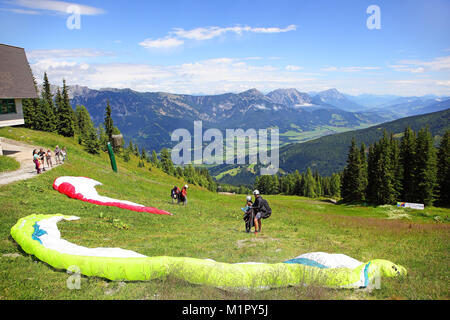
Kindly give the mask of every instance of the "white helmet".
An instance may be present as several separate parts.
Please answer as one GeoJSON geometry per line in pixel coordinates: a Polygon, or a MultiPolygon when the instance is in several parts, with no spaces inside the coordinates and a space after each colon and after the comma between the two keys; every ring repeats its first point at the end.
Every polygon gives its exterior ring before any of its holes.
{"type": "Polygon", "coordinates": [[[247,201],[251,201],[252,199],[252,197],[250,196],[248,196],[246,197],[247,201]]]}
{"type": "Polygon", "coordinates": [[[257,190],[254,190],[253,193],[254,195],[258,195],[261,193],[257,190]]]}
{"type": "Polygon", "coordinates": [[[188,187],[187,183],[184,187],[187,189],[188,187]]]}

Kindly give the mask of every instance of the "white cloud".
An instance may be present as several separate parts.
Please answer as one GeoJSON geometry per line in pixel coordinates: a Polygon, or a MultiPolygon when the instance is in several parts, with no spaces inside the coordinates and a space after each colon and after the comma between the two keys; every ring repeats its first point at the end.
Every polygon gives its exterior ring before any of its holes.
{"type": "Polygon", "coordinates": [[[292,72],[283,67],[277,67],[270,65],[260,65],[258,61],[246,58],[235,58],[225,57],[172,65],[161,65],[122,63],[109,63],[87,62],[82,58],[43,57],[30,61],[30,65],[38,82],[42,82],[44,71],[48,74],[51,83],[61,84],[64,77],[70,85],[78,84],[95,89],[107,87],[120,88],[129,88],[139,91],[160,91],[184,94],[219,94],[227,92],[240,92],[253,88],[266,92],[281,88],[296,88],[302,91],[319,91],[325,88],[335,87],[341,91],[356,94],[364,93],[409,95],[422,95],[432,93],[440,95],[450,95],[450,82],[444,78],[440,79],[421,78],[388,80],[384,77],[375,78],[370,76],[354,78],[325,77],[300,71],[292,72]]]}
{"type": "Polygon", "coordinates": [[[303,69],[303,67],[292,65],[288,65],[284,68],[286,68],[286,70],[291,71],[297,71],[303,69]]]}
{"type": "Polygon", "coordinates": [[[180,46],[184,43],[183,39],[200,41],[209,40],[218,37],[227,33],[234,33],[240,35],[245,32],[254,33],[282,33],[296,30],[297,26],[295,25],[290,25],[285,28],[271,27],[253,27],[245,26],[223,27],[214,26],[206,27],[201,27],[189,30],[185,30],[181,28],[174,28],[166,37],[156,39],[148,38],[138,44],[148,48],[171,48],[180,46]]]}
{"type": "Polygon", "coordinates": [[[331,66],[323,68],[319,69],[322,71],[329,72],[358,72],[370,70],[377,70],[381,68],[379,67],[372,67],[366,66],[360,67],[356,66],[344,67],[340,67],[331,66]]]}
{"type": "Polygon", "coordinates": [[[240,35],[245,32],[256,33],[280,33],[292,31],[296,30],[296,25],[290,25],[285,28],[271,27],[251,27],[247,26],[221,27],[215,26],[205,27],[201,27],[189,30],[185,30],[181,28],[175,28],[170,33],[179,37],[182,38],[194,40],[208,40],[217,37],[226,33],[235,33],[240,35]]]}
{"type": "MultiPolygon", "coordinates": [[[[97,15],[106,13],[104,9],[94,7],[80,4],[71,2],[58,1],[52,0],[15,0],[8,3],[19,6],[25,8],[38,10],[51,11],[51,12],[67,14],[67,9],[71,6],[78,6],[81,15],[97,15]]],[[[20,13],[20,9],[16,9],[16,13],[20,13]]],[[[26,12],[29,10],[24,11],[22,13],[30,14],[26,12]]]]}
{"type": "Polygon", "coordinates": [[[130,88],[140,91],[161,91],[191,94],[201,92],[209,94],[228,92],[240,92],[255,87],[270,90],[286,86],[293,87],[316,80],[296,73],[294,74],[270,65],[257,66],[250,64],[252,60],[223,57],[219,58],[168,66],[162,66],[145,64],[111,63],[106,64],[78,62],[68,59],[39,59],[30,65],[38,82],[42,81],[44,72],[47,72],[49,78],[52,83],[60,83],[64,77],[71,84],[84,85],[93,88],[111,87],[122,88],[130,88]]]}
{"type": "Polygon", "coordinates": [[[441,86],[450,87],[450,80],[444,80],[440,81],[436,81],[436,85],[441,86]]]}
{"type": "Polygon", "coordinates": [[[39,15],[42,14],[38,11],[32,10],[21,9],[15,8],[0,8],[0,10],[13,12],[14,13],[20,14],[35,15],[39,15]]]}
{"type": "Polygon", "coordinates": [[[444,56],[442,57],[438,57],[433,59],[429,61],[415,60],[402,60],[398,62],[399,64],[394,65],[390,65],[391,68],[397,71],[415,73],[423,73],[429,71],[439,72],[444,71],[450,71],[450,56],[444,56]]]}
{"type": "Polygon", "coordinates": [[[40,50],[42,49],[31,50],[26,52],[27,58],[31,60],[38,59],[45,59],[52,58],[50,59],[67,58],[90,57],[94,57],[112,55],[112,53],[107,52],[99,50],[91,49],[79,48],[74,49],[58,49],[40,50]]]}
{"type": "Polygon", "coordinates": [[[159,49],[162,48],[164,49],[177,47],[183,44],[184,42],[185,41],[176,38],[166,37],[167,38],[152,40],[154,39],[146,39],[138,44],[140,45],[147,48],[155,48],[159,49]]]}

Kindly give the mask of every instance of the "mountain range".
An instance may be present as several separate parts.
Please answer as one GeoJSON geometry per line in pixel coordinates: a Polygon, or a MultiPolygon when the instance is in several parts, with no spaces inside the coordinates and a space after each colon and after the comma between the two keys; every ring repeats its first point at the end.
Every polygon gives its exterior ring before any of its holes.
{"type": "MultiPolygon", "coordinates": [[[[309,166],[324,175],[341,170],[345,164],[346,148],[351,136],[366,136],[368,131],[374,139],[380,134],[378,130],[385,125],[389,128],[397,128],[393,132],[402,131],[408,122],[419,123],[421,118],[403,118],[412,115],[420,115],[448,109],[450,105],[450,97],[439,97],[430,95],[421,97],[403,97],[392,95],[372,95],[368,94],[356,96],[344,94],[335,89],[312,93],[302,92],[292,88],[275,90],[265,94],[256,89],[252,89],[239,93],[227,93],[216,95],[197,95],[175,94],[163,92],[139,92],[129,89],[107,88],[96,90],[80,86],[69,86],[69,95],[73,107],[83,105],[87,108],[96,125],[102,124],[107,101],[111,106],[114,123],[124,135],[126,143],[131,140],[147,150],[159,150],[164,147],[172,148],[176,142],[171,142],[171,133],[178,128],[183,128],[193,132],[193,121],[203,120],[203,130],[210,128],[218,128],[225,134],[226,129],[252,129],[278,128],[280,132],[280,167],[283,172],[291,172],[296,169],[303,171],[309,166]],[[396,123],[401,123],[400,128],[396,127],[396,123]]],[[[258,170],[254,166],[218,165],[209,169],[222,182],[236,184],[250,184],[258,170]]],[[[443,113],[444,119],[448,123],[448,113],[443,113]]],[[[371,143],[373,139],[363,139],[366,144],[371,143]]],[[[433,115],[433,121],[443,121],[433,115]]]]}
{"type": "Polygon", "coordinates": [[[103,121],[105,107],[108,100],[111,106],[114,123],[121,130],[126,140],[132,140],[148,150],[159,150],[163,147],[173,147],[170,136],[175,129],[184,128],[192,132],[194,120],[203,120],[203,128],[234,129],[241,128],[245,129],[252,128],[257,129],[273,127],[279,128],[281,144],[302,141],[307,132],[313,137],[370,126],[397,118],[393,114],[373,111],[352,112],[342,109],[345,104],[355,108],[356,103],[351,104],[348,99],[336,90],[320,92],[315,96],[300,92],[295,89],[280,89],[264,94],[254,88],[240,93],[230,93],[200,96],[159,92],[139,92],[128,89],[105,89],[95,90],[84,87],[69,87],[72,106],[85,105],[97,125],[103,121]]]}
{"type": "MultiPolygon", "coordinates": [[[[96,125],[102,124],[107,101],[111,106],[114,123],[124,135],[127,144],[130,140],[147,150],[159,150],[164,147],[172,148],[175,144],[171,139],[171,133],[178,128],[185,128],[192,133],[194,120],[203,120],[203,130],[210,128],[219,128],[224,134],[226,129],[252,129],[278,128],[280,132],[280,145],[285,153],[282,168],[289,171],[296,167],[301,170],[304,165],[313,165],[304,161],[308,157],[301,152],[303,159],[292,160],[292,150],[302,150],[311,144],[299,144],[295,142],[303,142],[330,135],[369,127],[404,117],[423,114],[447,109],[450,105],[449,97],[439,97],[431,95],[420,97],[404,97],[392,95],[378,95],[366,94],[355,96],[344,94],[335,89],[331,89],[319,92],[302,92],[293,88],[275,90],[265,94],[255,89],[251,89],[240,93],[227,93],[216,95],[190,95],[159,92],[139,92],[129,89],[106,88],[97,90],[75,85],[69,87],[69,95],[73,108],[83,104],[88,110],[96,125]]],[[[229,166],[219,166],[210,170],[226,179],[230,179],[222,172],[229,170],[229,166]]],[[[323,174],[328,174],[340,166],[321,168],[323,174]]],[[[57,86],[52,86],[52,90],[56,91],[57,86]]],[[[314,150],[307,150],[313,155],[314,150]]]]}

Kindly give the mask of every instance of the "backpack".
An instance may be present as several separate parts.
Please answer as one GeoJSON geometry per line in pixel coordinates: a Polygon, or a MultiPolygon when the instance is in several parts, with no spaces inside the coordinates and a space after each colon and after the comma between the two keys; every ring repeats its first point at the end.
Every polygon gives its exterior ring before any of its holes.
{"type": "Polygon", "coordinates": [[[171,194],[172,198],[174,196],[178,196],[180,194],[180,190],[177,186],[176,190],[175,188],[171,190],[171,194]]]}
{"type": "Polygon", "coordinates": [[[265,219],[269,218],[271,215],[272,211],[267,201],[267,200],[262,198],[261,201],[261,205],[264,210],[262,212],[262,218],[265,219]]]}

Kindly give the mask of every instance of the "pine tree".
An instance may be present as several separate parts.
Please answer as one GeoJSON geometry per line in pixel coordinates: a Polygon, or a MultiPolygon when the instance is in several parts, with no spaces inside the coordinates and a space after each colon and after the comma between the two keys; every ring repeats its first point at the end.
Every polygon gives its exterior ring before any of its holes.
{"type": "Polygon", "coordinates": [[[367,159],[368,166],[367,173],[368,178],[368,182],[366,190],[366,200],[372,203],[377,203],[377,184],[379,183],[378,168],[379,151],[378,144],[375,142],[374,144],[369,146],[369,151],[367,159]]]}
{"type": "Polygon", "coordinates": [[[48,79],[46,72],[44,72],[43,86],[42,95],[42,99],[45,99],[52,110],[55,115],[55,106],[53,100],[53,95],[51,92],[51,86],[48,79]]]}
{"type": "Polygon", "coordinates": [[[38,105],[39,103],[39,99],[24,99],[22,100],[22,104],[24,119],[24,124],[26,128],[37,130],[37,112],[41,110],[40,109],[38,105]]]}
{"type": "Polygon", "coordinates": [[[293,176],[294,184],[292,192],[292,194],[301,196],[302,195],[303,195],[302,176],[299,172],[300,171],[296,170],[293,176]]]}
{"type": "Polygon", "coordinates": [[[130,154],[131,154],[129,150],[130,149],[124,149],[124,152],[122,154],[123,159],[125,162],[129,162],[130,160],[130,154]]]}
{"type": "Polygon", "coordinates": [[[385,129],[384,132],[383,137],[380,141],[379,146],[380,158],[379,156],[377,167],[377,173],[380,178],[380,183],[378,186],[378,190],[377,195],[376,204],[393,204],[396,200],[396,193],[394,184],[395,174],[394,176],[393,154],[391,142],[385,129]]]}
{"type": "Polygon", "coordinates": [[[315,192],[317,197],[319,197],[323,195],[322,184],[321,178],[318,171],[316,170],[315,170],[313,175],[315,184],[315,192]]]}
{"type": "Polygon", "coordinates": [[[420,129],[417,136],[417,151],[416,153],[417,165],[415,173],[416,193],[415,200],[428,206],[432,205],[435,198],[435,190],[437,183],[436,151],[433,145],[433,140],[428,127],[420,129]]]}
{"type": "Polygon", "coordinates": [[[368,166],[365,152],[366,150],[366,145],[362,142],[360,149],[360,164],[359,179],[361,200],[366,202],[366,191],[368,183],[368,166]]]}
{"type": "Polygon", "coordinates": [[[60,124],[60,119],[59,112],[64,109],[63,106],[64,102],[63,97],[61,93],[59,86],[55,95],[54,107],[54,111],[56,124],[56,128],[57,132],[59,132],[60,124]]]}
{"type": "Polygon", "coordinates": [[[363,200],[365,195],[364,184],[361,178],[362,178],[361,169],[362,169],[360,155],[361,157],[360,150],[357,148],[355,139],[353,137],[351,144],[350,149],[348,154],[347,165],[344,170],[342,180],[342,187],[341,194],[344,202],[359,202],[363,200]]]}
{"type": "Polygon", "coordinates": [[[131,155],[132,154],[134,153],[134,146],[131,140],[130,139],[127,149],[131,155]]]}
{"type": "MultiPolygon", "coordinates": [[[[176,177],[181,178],[183,177],[183,172],[181,168],[182,167],[178,167],[177,166],[176,171],[175,173],[176,177]]],[[[153,162],[152,163],[153,165],[153,162]]]]}
{"type": "Polygon", "coordinates": [[[160,167],[160,162],[158,158],[155,150],[152,151],[151,161],[152,165],[158,168],[160,167]]]}
{"type": "Polygon", "coordinates": [[[393,195],[395,201],[399,200],[400,196],[402,192],[402,180],[403,170],[401,165],[400,156],[400,148],[398,140],[394,139],[393,135],[392,133],[390,138],[391,150],[392,172],[393,180],[394,195],[393,195]]]}
{"type": "Polygon", "coordinates": [[[280,180],[278,176],[278,175],[275,174],[273,175],[272,176],[273,189],[272,192],[274,194],[279,194],[280,192],[280,180]]]}
{"type": "Polygon", "coordinates": [[[400,157],[399,161],[402,172],[401,177],[401,192],[399,197],[401,201],[411,202],[415,201],[415,179],[414,174],[416,171],[416,139],[414,131],[409,127],[407,127],[401,140],[400,151],[400,157]]]}
{"type": "Polygon", "coordinates": [[[90,126],[88,126],[88,132],[85,133],[85,138],[84,143],[88,152],[92,154],[99,154],[100,152],[100,147],[99,142],[94,125],[93,124],[90,126]]]}
{"type": "Polygon", "coordinates": [[[291,174],[290,176],[289,174],[286,180],[286,194],[291,195],[295,194],[294,193],[295,183],[294,176],[291,174]]]}
{"type": "Polygon", "coordinates": [[[105,111],[104,125],[106,134],[108,139],[108,142],[111,142],[114,128],[113,121],[111,114],[111,107],[108,99],[107,101],[107,105],[105,111]]]}
{"type": "Polygon", "coordinates": [[[450,130],[447,130],[444,135],[441,141],[437,157],[438,158],[437,169],[437,180],[438,184],[437,187],[438,201],[439,205],[443,206],[448,207],[450,206],[450,130]]]}
{"type": "MultiPolygon", "coordinates": [[[[77,132],[76,132],[81,138],[82,143],[85,143],[86,141],[91,139],[92,132],[94,132],[95,136],[96,136],[94,124],[88,111],[84,106],[77,106],[75,112],[76,124],[75,126],[77,130],[77,132]]],[[[98,140],[97,137],[96,140],[98,140]]]]}
{"type": "Polygon", "coordinates": [[[304,187],[303,191],[304,195],[304,196],[313,198],[316,197],[316,182],[313,176],[311,169],[308,166],[306,173],[304,187]]]}
{"type": "Polygon", "coordinates": [[[104,128],[102,124],[100,124],[97,129],[98,133],[99,141],[100,145],[100,149],[104,151],[107,151],[107,147],[108,139],[104,128]]]}
{"type": "MultiPolygon", "coordinates": [[[[164,172],[168,174],[173,174],[174,170],[174,166],[172,160],[171,161],[171,156],[167,148],[163,148],[161,151],[161,155],[160,153],[161,158],[160,163],[161,161],[161,167],[164,172]]],[[[195,174],[191,174],[191,167],[188,172],[190,177],[194,178],[195,174]]]]}
{"type": "Polygon", "coordinates": [[[66,137],[74,137],[74,113],[70,103],[70,100],[68,94],[68,89],[65,80],[63,80],[63,85],[62,98],[60,102],[62,104],[58,108],[58,133],[66,137]]]}
{"type": "Polygon", "coordinates": [[[146,160],[147,158],[146,151],[144,147],[141,149],[141,158],[142,160],[146,160]]]}
{"type": "Polygon", "coordinates": [[[341,186],[340,181],[340,177],[338,174],[334,173],[333,172],[330,183],[330,190],[329,195],[332,197],[340,197],[340,192],[341,186]]]}
{"type": "Polygon", "coordinates": [[[38,126],[39,130],[45,131],[48,132],[54,132],[56,129],[55,122],[55,116],[51,107],[46,99],[40,99],[39,104],[39,108],[41,116],[40,122],[38,126]]]}
{"type": "MultiPolygon", "coordinates": [[[[36,115],[39,109],[38,105],[39,103],[39,98],[36,98],[32,99],[28,98],[22,100],[22,106],[24,118],[24,124],[26,128],[32,129],[36,129],[36,115]]],[[[33,81],[36,94],[38,93],[36,80],[35,79],[33,75],[33,81]]]]}

